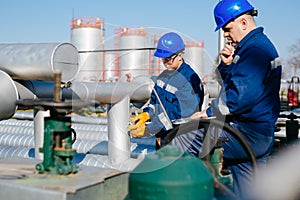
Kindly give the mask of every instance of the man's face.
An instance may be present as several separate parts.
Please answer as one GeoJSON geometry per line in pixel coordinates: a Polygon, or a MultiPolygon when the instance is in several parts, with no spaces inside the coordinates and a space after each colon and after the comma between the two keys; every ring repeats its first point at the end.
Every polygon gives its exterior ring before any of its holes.
{"type": "Polygon", "coordinates": [[[178,53],[180,54],[171,55],[173,56],[166,58],[162,58],[162,61],[165,67],[169,70],[175,70],[181,65],[182,59],[182,53],[178,53]]]}
{"type": "Polygon", "coordinates": [[[241,40],[243,36],[242,34],[242,30],[241,17],[239,17],[225,25],[222,29],[224,32],[224,38],[228,39],[227,40],[227,43],[232,45],[235,49],[237,46],[237,45],[241,40]]]}

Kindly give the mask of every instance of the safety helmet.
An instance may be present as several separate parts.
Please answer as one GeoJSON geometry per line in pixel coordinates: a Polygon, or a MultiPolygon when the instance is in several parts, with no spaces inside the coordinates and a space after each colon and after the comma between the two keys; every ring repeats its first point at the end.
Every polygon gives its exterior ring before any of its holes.
{"type": "Polygon", "coordinates": [[[178,53],[183,50],[184,50],[185,46],[185,45],[182,39],[178,34],[173,32],[169,32],[162,36],[158,41],[157,47],[155,52],[154,55],[154,56],[162,58],[166,58],[171,56],[174,54],[178,53]]]}
{"type": "Polygon", "coordinates": [[[214,16],[217,26],[215,30],[216,31],[223,27],[225,25],[239,16],[249,11],[254,10],[254,7],[246,0],[221,0],[216,6],[214,10],[214,16]]]}

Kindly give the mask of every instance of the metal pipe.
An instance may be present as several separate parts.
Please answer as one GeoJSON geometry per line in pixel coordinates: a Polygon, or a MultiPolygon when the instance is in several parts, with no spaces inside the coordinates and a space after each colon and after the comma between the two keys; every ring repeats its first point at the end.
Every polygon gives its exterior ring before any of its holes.
{"type": "MultiPolygon", "coordinates": [[[[104,134],[102,138],[95,138],[97,139],[89,138],[79,138],[74,142],[73,147],[76,151],[78,153],[98,154],[101,155],[108,155],[108,142],[107,133],[106,136],[104,134]]],[[[7,146],[30,147],[35,147],[34,137],[33,134],[13,133],[1,133],[0,136],[0,145],[7,146]]],[[[132,158],[136,158],[140,155],[143,150],[147,149],[147,151],[152,152],[155,150],[155,144],[150,144],[148,145],[144,144],[130,143],[130,153],[132,158]]],[[[38,153],[35,157],[35,158],[40,159],[38,153]]]]}
{"type": "Polygon", "coordinates": [[[0,120],[7,119],[8,119],[16,112],[17,108],[15,101],[19,99],[17,90],[16,86],[11,78],[8,74],[3,71],[0,70],[0,90],[2,94],[1,96],[0,113],[0,120]]]}
{"type": "MultiPolygon", "coordinates": [[[[85,154],[80,154],[80,153],[75,155],[73,159],[74,162],[80,165],[84,165],[96,167],[106,168],[110,168],[122,171],[130,171],[134,169],[142,160],[140,159],[135,159],[131,158],[126,160],[121,163],[116,164],[112,165],[107,155],[85,154]]],[[[9,146],[4,146],[0,145],[0,159],[4,158],[19,157],[28,158],[32,158],[33,156],[33,149],[29,147],[9,146]]]]}
{"type": "MultiPolygon", "coordinates": [[[[98,140],[82,139],[78,139],[74,142],[73,147],[76,151],[78,153],[88,153],[93,152],[93,154],[98,154],[107,155],[107,138],[104,138],[104,140],[98,140]]],[[[8,146],[25,147],[35,147],[34,136],[32,135],[19,134],[9,133],[1,133],[0,136],[0,145],[8,146]]],[[[33,156],[37,159],[41,159],[44,157],[40,157],[40,153],[39,152],[33,156]]]]}
{"type": "Polygon", "coordinates": [[[30,149],[32,148],[26,147],[9,146],[4,146],[0,145],[0,159],[3,158],[19,157],[23,157],[28,158],[30,157],[30,149]]]}
{"type": "Polygon", "coordinates": [[[0,143],[1,145],[12,146],[32,147],[34,146],[34,137],[31,135],[22,134],[8,133],[1,133],[0,136],[0,143]]]}
{"type": "Polygon", "coordinates": [[[34,133],[33,127],[20,126],[14,125],[15,126],[8,125],[4,125],[0,124],[0,134],[15,134],[32,135],[33,137],[34,133]]]}
{"type": "MultiPolygon", "coordinates": [[[[84,116],[71,116],[71,121],[73,126],[74,123],[76,126],[83,127],[91,125],[91,126],[96,125],[107,125],[107,118],[103,118],[84,116]]],[[[33,120],[33,112],[27,112],[17,111],[12,117],[13,119],[24,120],[33,120]]],[[[102,126],[94,126],[96,127],[100,127],[100,131],[104,130],[103,129],[102,126]]],[[[0,123],[1,125],[1,121],[0,123]]]]}
{"type": "Polygon", "coordinates": [[[7,119],[9,120],[4,120],[0,121],[0,124],[3,125],[19,126],[32,127],[34,126],[33,121],[23,120],[13,120],[7,119]]]}
{"type": "Polygon", "coordinates": [[[108,140],[108,153],[109,159],[112,165],[118,164],[130,158],[130,139],[127,128],[129,119],[129,105],[130,101],[129,96],[127,96],[117,103],[112,105],[108,112],[108,133],[109,131],[108,140]]]}
{"type": "Polygon", "coordinates": [[[78,163],[80,164],[104,168],[109,168],[116,169],[122,171],[131,171],[143,160],[137,159],[132,159],[132,158],[125,160],[121,163],[116,164],[112,165],[109,157],[101,155],[90,154],[86,154],[83,159],[78,163]]]}
{"type": "Polygon", "coordinates": [[[90,117],[84,116],[71,116],[71,121],[72,123],[85,124],[92,124],[103,125],[107,125],[108,123],[107,118],[90,117]]]}
{"type": "Polygon", "coordinates": [[[35,109],[34,118],[34,133],[35,151],[35,158],[38,159],[43,159],[43,154],[39,152],[39,148],[41,148],[43,147],[44,139],[44,117],[46,117],[50,116],[50,111],[48,110],[46,111],[35,109]]]}
{"type": "Polygon", "coordinates": [[[145,103],[150,97],[151,92],[154,84],[152,80],[148,78],[145,82],[123,82],[113,83],[109,82],[101,83],[79,82],[74,82],[72,88],[75,93],[82,99],[91,99],[101,102],[99,103],[104,103],[113,104],[118,102],[122,100],[126,96],[130,97],[131,102],[141,102],[145,103]]]}
{"type": "MultiPolygon", "coordinates": [[[[20,99],[33,99],[37,98],[44,99],[52,99],[54,96],[54,89],[53,91],[54,86],[54,82],[52,81],[47,81],[27,80],[17,80],[19,81],[15,81],[20,97],[20,99]]],[[[61,98],[64,99],[79,99],[79,97],[75,94],[71,88],[69,88],[63,87],[65,88],[61,88],[61,98]]]]}
{"type": "MultiPolygon", "coordinates": [[[[105,137],[108,138],[107,133],[108,135],[108,129],[107,125],[89,124],[76,123],[72,123],[71,127],[76,131],[77,135],[78,138],[85,139],[100,139],[105,137]]],[[[0,133],[12,133],[25,134],[29,134],[34,135],[34,123],[33,121],[23,120],[2,120],[4,121],[0,121],[0,133]]]]}
{"type": "Polygon", "coordinates": [[[79,55],[78,51],[75,46],[70,43],[31,43],[25,44],[0,44],[0,69],[4,71],[10,75],[13,79],[28,80],[44,80],[53,81],[53,72],[57,69],[61,70],[62,76],[62,81],[67,82],[73,80],[78,72],[79,68],[79,55]]]}
{"type": "Polygon", "coordinates": [[[53,97],[54,102],[60,102],[61,100],[61,72],[60,70],[56,70],[54,73],[54,99],[53,97]]]}

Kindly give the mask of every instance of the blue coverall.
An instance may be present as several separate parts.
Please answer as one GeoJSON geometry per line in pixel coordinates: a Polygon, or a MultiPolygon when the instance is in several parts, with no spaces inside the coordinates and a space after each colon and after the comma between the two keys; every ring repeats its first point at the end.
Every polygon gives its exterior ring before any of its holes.
{"type": "Polygon", "coordinates": [[[166,117],[162,107],[163,106],[170,120],[178,119],[187,117],[191,116],[195,112],[200,111],[203,102],[204,92],[203,85],[200,78],[190,66],[184,61],[181,66],[179,66],[177,70],[164,70],[158,77],[154,86],[154,89],[157,93],[157,95],[152,91],[149,105],[143,109],[144,112],[148,112],[151,118],[151,122],[147,126],[148,130],[153,134],[155,134],[163,140],[167,133],[170,128],[166,123],[166,117]],[[157,97],[158,95],[162,104],[161,106],[157,97]]]}
{"type": "MultiPolygon", "coordinates": [[[[208,116],[228,115],[231,119],[229,123],[243,134],[256,154],[258,166],[264,166],[266,162],[266,158],[269,154],[273,144],[275,123],[279,115],[280,109],[280,99],[279,94],[282,69],[277,51],[272,43],[263,32],[264,28],[260,27],[253,30],[244,37],[238,44],[234,54],[233,64],[227,65],[221,62],[216,71],[222,87],[218,98],[212,101],[212,105],[208,108],[206,112],[208,116]]],[[[236,194],[241,197],[246,197],[249,190],[252,175],[252,169],[247,155],[239,143],[230,135],[223,130],[220,136],[229,138],[230,142],[223,142],[225,164],[227,159],[228,167],[233,175],[233,189],[236,194]]]]}

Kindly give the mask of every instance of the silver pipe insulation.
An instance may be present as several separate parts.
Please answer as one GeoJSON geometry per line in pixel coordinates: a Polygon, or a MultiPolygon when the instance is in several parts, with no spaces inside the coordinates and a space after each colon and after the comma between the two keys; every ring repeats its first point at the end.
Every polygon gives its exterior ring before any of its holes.
{"type": "Polygon", "coordinates": [[[13,81],[10,76],[6,73],[0,70],[0,83],[1,97],[0,116],[0,120],[3,119],[7,119],[11,117],[16,112],[17,108],[16,104],[15,103],[19,98],[18,94],[17,89],[13,81]]]}
{"type": "Polygon", "coordinates": [[[33,121],[23,120],[13,120],[9,119],[7,120],[2,120],[0,121],[0,125],[16,126],[31,127],[35,126],[34,125],[33,121]]]}
{"type": "MultiPolygon", "coordinates": [[[[87,124],[88,125],[80,124],[72,124],[72,128],[76,131],[77,137],[78,139],[87,140],[108,140],[108,133],[107,129],[108,129],[107,125],[97,125],[98,127],[93,126],[95,125],[87,124]]],[[[8,133],[9,134],[32,135],[31,136],[35,135],[34,134],[34,129],[33,122],[31,121],[24,121],[24,123],[17,123],[21,121],[19,120],[3,120],[5,121],[0,121],[0,135],[8,133]]]]}
{"type": "Polygon", "coordinates": [[[12,81],[12,79],[27,80],[36,80],[53,81],[55,71],[60,70],[62,74],[62,81],[67,82],[74,79],[79,70],[79,54],[75,46],[69,43],[32,43],[30,44],[0,44],[0,88],[2,92],[0,110],[0,120],[4,119],[8,119],[13,116],[17,109],[15,102],[20,98],[27,99],[35,99],[36,95],[32,93],[26,88],[16,82],[12,81]]]}
{"type": "MultiPolygon", "coordinates": [[[[108,126],[97,126],[100,125],[107,125],[108,123],[108,122],[107,118],[103,118],[84,116],[71,116],[71,120],[73,126],[74,125],[79,128],[77,129],[87,130],[86,127],[90,127],[87,125],[91,125],[91,127],[95,127],[95,129],[99,128],[99,130],[100,131],[105,131],[101,129],[104,127],[106,127],[108,126]]],[[[18,111],[11,117],[14,119],[19,119],[19,121],[28,120],[33,120],[34,113],[32,112],[24,112],[18,111]]],[[[28,121],[31,123],[32,123],[32,121],[28,121]]],[[[33,126],[33,125],[34,124],[30,125],[33,126]]],[[[99,131],[97,130],[95,130],[95,131],[99,131]]],[[[0,123],[1,125],[1,120],[0,123]]],[[[106,129],[107,132],[107,128],[106,129]]]]}
{"type": "Polygon", "coordinates": [[[135,168],[136,168],[138,164],[143,160],[139,159],[133,159],[131,158],[127,159],[120,163],[112,165],[109,157],[107,156],[91,154],[86,154],[84,158],[79,164],[104,168],[109,168],[116,169],[122,171],[127,171],[127,172],[131,171],[135,168]]]}
{"type": "Polygon", "coordinates": [[[95,100],[101,103],[106,104],[114,104],[124,99],[124,97],[129,96],[131,102],[143,102],[143,103],[147,102],[150,97],[151,92],[154,84],[150,78],[145,77],[144,82],[120,82],[116,83],[106,82],[102,83],[80,82],[74,82],[72,86],[73,91],[82,99],[86,99],[95,100]]]}
{"type": "MultiPolygon", "coordinates": [[[[102,125],[107,125],[108,123],[108,122],[107,118],[90,117],[80,116],[71,116],[71,121],[72,123],[83,124],[89,124],[102,125]]],[[[97,127],[99,127],[98,125],[97,127]]],[[[106,127],[108,126],[104,126],[106,127]]]]}
{"type": "Polygon", "coordinates": [[[130,139],[127,128],[130,116],[129,115],[129,107],[130,101],[129,96],[125,96],[122,100],[117,103],[112,105],[108,112],[108,129],[109,133],[108,138],[108,153],[109,159],[112,165],[120,164],[121,163],[126,160],[130,158],[130,139]]]}
{"type": "Polygon", "coordinates": [[[11,125],[3,125],[1,122],[0,127],[0,134],[6,133],[11,134],[21,134],[25,135],[24,134],[32,135],[34,134],[33,125],[32,127],[28,126],[11,125]]]}
{"type": "Polygon", "coordinates": [[[0,69],[10,75],[13,79],[28,80],[41,80],[52,81],[54,77],[53,73],[57,70],[60,70],[62,74],[62,81],[67,82],[73,80],[77,74],[79,69],[79,55],[78,51],[75,46],[70,43],[30,43],[26,44],[0,44],[0,69]]]}
{"type": "Polygon", "coordinates": [[[23,157],[28,158],[30,157],[30,153],[29,153],[31,149],[30,147],[26,147],[12,146],[4,146],[0,145],[0,159],[4,158],[19,157],[23,157]]]}
{"type": "Polygon", "coordinates": [[[34,121],[33,119],[34,125],[34,132],[35,152],[35,158],[38,159],[43,159],[43,153],[40,153],[39,149],[43,147],[44,141],[44,117],[49,117],[50,115],[50,111],[48,110],[46,111],[42,110],[34,109],[34,121]]]}
{"type": "Polygon", "coordinates": [[[97,101],[101,103],[112,104],[108,112],[108,156],[110,161],[112,165],[117,165],[122,162],[130,158],[130,139],[127,128],[129,120],[129,106],[130,102],[141,102],[145,103],[150,97],[154,82],[148,77],[143,77],[142,81],[132,82],[104,83],[91,83],[75,82],[73,86],[72,86],[75,93],[82,99],[92,99],[97,101]]]}
{"type": "MultiPolygon", "coordinates": [[[[77,153],[91,154],[108,155],[108,141],[107,136],[103,135],[103,138],[95,140],[96,139],[87,139],[77,138],[74,143],[73,146],[77,153]]],[[[5,146],[31,147],[36,147],[36,143],[35,143],[33,134],[28,134],[8,133],[1,133],[0,136],[0,145],[5,146]]],[[[140,152],[133,152],[137,147],[137,143],[130,143],[130,148],[129,152],[130,152],[132,157],[137,157],[139,153],[140,152]]],[[[34,158],[42,160],[44,156],[40,156],[38,151],[34,150],[35,154],[34,158]],[[36,155],[36,151],[38,154],[39,155],[36,155]]]]}
{"type": "MultiPolygon", "coordinates": [[[[34,130],[33,121],[23,120],[4,120],[0,122],[0,145],[22,146],[31,147],[35,147],[34,138],[34,130]]],[[[80,130],[73,127],[77,134],[77,138],[74,144],[73,143],[73,148],[77,150],[78,153],[86,153],[93,154],[108,155],[108,136],[107,125],[96,125],[99,127],[105,128],[106,131],[101,132],[97,131],[88,131],[91,130],[89,127],[95,128],[95,126],[91,124],[72,124],[72,126],[77,125],[83,130],[80,130]]],[[[130,138],[130,158],[136,158],[149,152],[155,151],[155,139],[151,138],[130,138]]],[[[39,151],[34,157],[42,160],[43,157],[39,157],[39,151]]],[[[117,141],[120,142],[122,145],[122,141],[117,141]]]]}
{"type": "Polygon", "coordinates": [[[98,134],[105,133],[109,132],[108,131],[108,129],[107,125],[88,124],[85,124],[73,123],[71,127],[75,129],[77,133],[78,132],[80,131],[85,132],[94,132],[98,134]]]}
{"type": "MultiPolygon", "coordinates": [[[[10,146],[29,147],[36,147],[34,138],[35,139],[33,135],[18,134],[10,133],[1,133],[0,136],[0,145],[10,146]]],[[[77,153],[88,153],[95,146],[99,143],[101,143],[101,141],[86,139],[88,140],[78,139],[73,143],[73,148],[76,149],[77,153]]],[[[35,158],[39,159],[43,159],[43,156],[36,155],[36,152],[39,153],[39,149],[37,152],[35,148],[35,158]]],[[[108,152],[104,150],[100,151],[98,152],[108,152]]]]}
{"type": "Polygon", "coordinates": [[[0,143],[1,145],[12,146],[32,147],[35,145],[34,139],[33,135],[20,134],[14,133],[1,133],[0,136],[0,143]]]}
{"type": "MultiPolygon", "coordinates": [[[[109,159],[107,155],[86,154],[78,154],[73,158],[74,162],[80,165],[85,165],[89,166],[105,168],[109,168],[127,172],[132,170],[143,160],[139,159],[132,159],[132,158],[125,160],[121,163],[113,165],[112,166],[109,159]]],[[[32,158],[33,156],[33,149],[28,147],[10,146],[4,146],[0,145],[0,159],[7,158],[15,157],[32,158]]]]}

